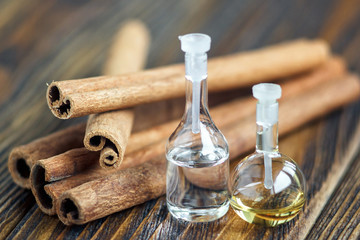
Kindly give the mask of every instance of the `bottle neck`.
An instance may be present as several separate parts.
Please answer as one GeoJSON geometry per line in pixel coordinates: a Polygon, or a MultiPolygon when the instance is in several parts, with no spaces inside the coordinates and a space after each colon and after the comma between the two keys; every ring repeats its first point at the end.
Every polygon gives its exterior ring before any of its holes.
{"type": "Polygon", "coordinates": [[[203,112],[203,110],[208,108],[208,97],[207,84],[207,80],[205,79],[199,82],[193,82],[190,80],[186,78],[186,110],[191,110],[197,106],[193,106],[194,101],[196,101],[196,99],[194,99],[194,91],[198,89],[200,89],[200,93],[199,102],[200,112],[203,112]]]}
{"type": "Polygon", "coordinates": [[[185,53],[185,70],[186,78],[193,81],[193,82],[200,81],[207,78],[207,54],[205,53],[185,53]]]}
{"type": "Polygon", "coordinates": [[[200,132],[200,122],[201,120],[200,115],[207,112],[207,84],[206,80],[207,76],[207,53],[185,53],[186,89],[186,112],[185,121],[192,124],[192,132],[196,134],[200,132]]]}
{"type": "Polygon", "coordinates": [[[256,140],[256,152],[278,152],[278,102],[269,104],[262,104],[258,103],[257,105],[256,122],[257,126],[256,135],[257,133],[256,140]]]}

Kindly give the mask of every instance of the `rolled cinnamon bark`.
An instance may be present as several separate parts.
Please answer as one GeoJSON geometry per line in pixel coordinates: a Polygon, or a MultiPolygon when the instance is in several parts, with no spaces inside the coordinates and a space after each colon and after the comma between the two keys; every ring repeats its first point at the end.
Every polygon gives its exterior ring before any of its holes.
{"type": "Polygon", "coordinates": [[[99,162],[101,167],[106,168],[117,168],[121,164],[132,128],[134,116],[134,111],[130,110],[120,110],[91,115],[88,120],[84,140],[84,144],[87,149],[93,151],[101,151],[99,162]]]}
{"type": "MultiPolygon", "coordinates": [[[[309,72],[296,77],[293,77],[281,83],[282,89],[282,97],[280,101],[288,97],[300,94],[301,93],[310,90],[320,83],[343,76],[345,72],[346,68],[345,62],[340,57],[332,57],[319,67],[309,72]]],[[[255,106],[257,101],[252,96],[247,98],[241,98],[210,109],[211,116],[218,127],[221,128],[226,125],[240,120],[241,118],[254,114],[256,110],[255,106]],[[235,111],[229,111],[229,109],[238,109],[235,111]]],[[[126,151],[130,153],[141,149],[148,145],[152,144],[161,140],[169,137],[176,127],[179,122],[179,119],[157,126],[151,128],[131,135],[126,151]]]]}
{"type": "Polygon", "coordinates": [[[29,175],[30,177],[30,171],[33,166],[38,160],[48,158],[62,153],[71,149],[83,146],[83,138],[85,131],[86,123],[82,123],[67,128],[51,134],[33,141],[25,145],[20,146],[13,149],[9,155],[8,164],[8,168],[11,175],[15,183],[22,187],[26,188],[30,188],[29,175]]]}
{"type": "MultiPolygon", "coordinates": [[[[96,114],[91,115],[88,120],[84,140],[85,147],[92,151],[101,151],[99,162],[101,167],[106,168],[116,168],[121,164],[133,124],[134,114],[133,110],[128,109],[126,110],[120,110],[96,114]]],[[[134,72],[141,70],[144,66],[149,46],[150,39],[150,35],[145,25],[141,21],[133,20],[125,23],[120,29],[114,40],[113,45],[111,49],[109,58],[104,68],[104,73],[108,75],[115,75],[134,72]]]]}
{"type": "Polygon", "coordinates": [[[165,193],[165,175],[166,169],[164,156],[162,155],[153,160],[136,167],[126,169],[115,172],[111,175],[92,181],[84,183],[78,187],[64,193],[61,197],[61,202],[58,202],[57,208],[59,209],[58,215],[60,220],[66,225],[77,224],[82,224],[86,222],[106,216],[113,213],[142,203],[148,200],[156,198],[165,193]],[[87,194],[87,199],[82,199],[81,202],[73,200],[79,196],[82,197],[87,194]]]}
{"type": "MultiPolygon", "coordinates": [[[[52,206],[47,207],[46,213],[50,215],[55,215],[56,211],[55,207],[62,193],[66,192],[68,190],[90,181],[103,177],[110,175],[114,172],[121,170],[115,169],[109,170],[101,168],[97,163],[97,167],[87,169],[71,177],[63,179],[64,180],[48,183],[42,187],[44,189],[40,191],[45,194],[40,197],[42,198],[40,201],[46,201],[47,203],[51,202],[52,206]]],[[[39,204],[39,200],[37,203],[39,204]]]]}
{"type": "Polygon", "coordinates": [[[51,157],[47,159],[40,160],[32,167],[30,177],[30,183],[32,192],[40,209],[45,213],[53,216],[56,212],[55,207],[56,199],[52,198],[44,188],[46,184],[71,176],[78,173],[78,174],[87,170],[96,169],[98,166],[99,152],[92,152],[84,148],[76,148],[78,149],[73,149],[61,154],[51,157]]]}
{"type": "MultiPolygon", "coordinates": [[[[88,120],[85,133],[84,144],[88,149],[84,148],[73,149],[62,154],[53,157],[38,161],[31,170],[31,188],[40,209],[45,213],[51,215],[55,214],[55,207],[56,199],[52,192],[48,191],[43,187],[48,183],[66,178],[87,170],[91,172],[95,169],[98,174],[101,171],[95,166],[95,161],[100,161],[100,166],[118,167],[123,157],[132,126],[134,114],[131,110],[118,110],[99,114],[91,115],[88,120]],[[87,149],[94,151],[102,150],[100,152],[92,152],[87,149]]],[[[147,53],[149,42],[149,35],[147,29],[141,22],[132,20],[125,23],[120,29],[114,40],[109,56],[109,60],[105,63],[105,71],[109,74],[116,74],[135,71],[139,70],[143,67],[147,53]]]]}
{"type": "Polygon", "coordinates": [[[97,164],[99,157],[99,152],[90,151],[85,148],[79,148],[70,150],[64,153],[47,159],[40,160],[32,167],[30,178],[31,188],[39,207],[43,212],[50,215],[54,215],[56,212],[55,207],[59,197],[65,191],[92,180],[106,176],[122,169],[130,168],[139,165],[152,159],[159,155],[164,149],[164,141],[156,144],[148,146],[138,151],[126,155],[123,164],[121,164],[119,168],[110,170],[102,168],[97,164]]]}
{"type": "MultiPolygon", "coordinates": [[[[8,162],[10,172],[15,182],[21,186],[30,188],[30,184],[28,180],[30,174],[30,170],[35,162],[41,159],[45,159],[64,152],[72,148],[81,147],[85,129],[85,124],[81,124],[58,132],[38,140],[36,140],[26,145],[15,148],[10,155],[8,162]]],[[[345,65],[341,59],[337,58],[330,58],[325,64],[309,73],[297,77],[281,84],[283,89],[283,95],[282,99],[284,99],[289,95],[294,95],[303,91],[307,91],[321,82],[326,81],[334,77],[339,77],[344,73],[345,65]]],[[[243,117],[255,112],[255,100],[249,97],[247,100],[243,99],[233,101],[211,109],[211,115],[217,126],[222,127],[232,122],[238,121],[243,117]],[[229,111],[230,108],[236,109],[236,111],[229,111]]],[[[126,151],[128,153],[134,152],[168,137],[178,124],[179,119],[171,122],[142,131],[131,135],[126,151]]]]}
{"type": "MultiPolygon", "coordinates": [[[[41,210],[50,215],[55,214],[55,207],[57,200],[63,192],[91,180],[99,178],[110,173],[97,168],[93,165],[97,155],[84,149],[74,149],[55,157],[39,161],[32,170],[32,191],[41,210]],[[76,176],[50,184],[48,183],[74,175],[76,176]],[[86,172],[81,171],[82,167],[86,162],[88,168],[86,172]]],[[[133,167],[154,158],[164,150],[166,139],[176,127],[178,120],[176,120],[135,134],[131,136],[129,145],[130,151],[126,155],[124,160],[119,169],[123,169],[133,167]],[[154,144],[149,143],[153,140],[154,144]],[[141,145],[141,149],[137,148],[141,145]]],[[[304,76],[300,76],[283,84],[283,96],[281,101],[289,97],[295,96],[310,90],[317,85],[343,73],[345,68],[343,60],[335,58],[330,60],[320,68],[304,76]]],[[[255,112],[256,101],[253,97],[249,98],[238,100],[213,108],[211,111],[213,118],[221,128],[239,121],[255,112]],[[241,109],[241,111],[236,110],[241,109]]],[[[190,173],[186,172],[189,178],[196,184],[201,184],[196,179],[201,172],[196,174],[198,176],[193,178],[194,172],[190,173]]],[[[207,186],[213,182],[202,183],[201,187],[207,186]]],[[[253,125],[252,119],[249,123],[253,125]]]]}
{"type": "MultiPolygon", "coordinates": [[[[54,115],[59,118],[64,119],[129,107],[139,104],[162,100],[181,96],[185,93],[184,67],[181,63],[135,73],[116,76],[103,76],[84,79],[61,81],[54,82],[49,85],[47,92],[47,99],[48,105],[54,115]]],[[[235,54],[216,58],[209,60],[208,68],[209,74],[208,85],[209,91],[218,91],[245,86],[260,82],[268,81],[310,70],[325,62],[328,57],[328,46],[325,42],[318,40],[299,40],[273,46],[250,52],[235,54]]]]}
{"type": "MultiPolygon", "coordinates": [[[[75,224],[82,224],[160,196],[165,192],[165,148],[158,152],[158,157],[154,157],[158,164],[154,165],[150,162],[131,168],[114,172],[113,174],[96,179],[85,183],[66,191],[61,195],[56,207],[57,214],[62,222],[68,225],[75,224]]],[[[349,75],[338,79],[321,84],[311,90],[296,96],[285,99],[281,102],[279,110],[279,133],[284,134],[311,120],[327,113],[360,97],[360,82],[357,76],[349,75]],[[339,96],[338,92],[346,93],[339,96]],[[336,94],[337,98],[333,97],[336,94]]],[[[255,116],[250,116],[240,121],[224,128],[223,132],[229,143],[231,160],[243,153],[253,148],[255,144],[255,133],[256,127],[255,120],[255,116]]],[[[197,172],[196,176],[189,175],[191,181],[200,186],[206,187],[207,182],[203,176],[197,172]]],[[[66,186],[67,178],[61,182],[66,186]]],[[[236,111],[236,109],[227,109],[230,111],[236,111]]],[[[52,184],[45,186],[50,188],[52,184]]]]}
{"type": "MultiPolygon", "coordinates": [[[[119,110],[109,112],[91,115],[88,120],[84,140],[84,145],[89,149],[83,148],[73,149],[62,154],[46,159],[38,161],[31,170],[31,188],[40,209],[45,213],[52,215],[56,213],[55,209],[56,199],[53,192],[44,188],[46,184],[78,174],[85,171],[89,172],[88,176],[82,178],[83,180],[87,179],[91,172],[95,171],[99,173],[103,172],[95,166],[95,161],[100,161],[100,166],[105,167],[117,167],[121,163],[133,123],[134,113],[130,110],[119,110]],[[88,150],[97,151],[101,150],[101,152],[92,152],[88,150]]],[[[107,61],[104,68],[107,74],[118,74],[128,72],[133,72],[139,70],[144,66],[149,44],[149,34],[146,28],[140,21],[133,20],[125,23],[120,29],[115,38],[107,61]]]]}
{"type": "MultiPolygon", "coordinates": [[[[8,163],[9,170],[15,182],[22,187],[30,188],[29,179],[31,169],[36,160],[48,158],[52,156],[57,155],[73,148],[82,147],[85,129],[85,125],[81,123],[81,126],[73,127],[68,130],[63,130],[39,140],[34,141],[29,144],[14,148],[9,158],[8,163]]],[[[132,21],[126,22],[115,38],[110,54],[109,59],[105,66],[105,73],[113,75],[128,72],[134,72],[141,69],[144,65],[149,43],[149,34],[146,28],[140,21],[132,21]]],[[[109,141],[107,149],[102,152],[100,159],[107,161],[113,157],[122,159],[124,150],[128,140],[132,126],[134,115],[131,111],[115,111],[110,114],[106,114],[106,116],[96,115],[91,117],[92,120],[88,122],[87,132],[87,136],[96,134],[94,142],[98,136],[105,143],[105,139],[109,141]]],[[[103,166],[105,162],[100,160],[103,166]]],[[[117,165],[121,162],[120,160],[117,165]]]]}

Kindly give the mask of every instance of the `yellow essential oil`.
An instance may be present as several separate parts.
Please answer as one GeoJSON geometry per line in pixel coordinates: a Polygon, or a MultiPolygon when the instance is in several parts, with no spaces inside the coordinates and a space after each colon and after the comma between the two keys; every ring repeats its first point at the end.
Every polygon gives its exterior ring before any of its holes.
{"type": "MultiPolygon", "coordinates": [[[[299,212],[302,208],[305,202],[305,198],[303,192],[297,192],[295,199],[291,200],[293,201],[290,205],[278,208],[263,208],[259,206],[248,206],[242,203],[241,199],[234,195],[232,197],[230,203],[235,212],[244,220],[250,223],[267,226],[268,227],[274,227],[281,224],[285,223],[293,219],[299,212]]],[[[279,201],[278,205],[282,206],[281,205],[281,198],[275,198],[275,201],[279,201]]]]}

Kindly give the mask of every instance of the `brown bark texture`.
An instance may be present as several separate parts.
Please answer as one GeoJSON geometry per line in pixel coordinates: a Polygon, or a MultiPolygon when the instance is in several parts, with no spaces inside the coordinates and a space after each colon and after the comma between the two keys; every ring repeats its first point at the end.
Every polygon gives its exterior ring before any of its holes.
{"type": "MultiPolygon", "coordinates": [[[[134,114],[131,110],[120,110],[91,115],[88,120],[84,139],[85,147],[92,143],[90,150],[96,151],[101,150],[101,152],[92,152],[85,148],[79,148],[70,150],[62,154],[39,161],[32,168],[30,177],[31,189],[39,206],[42,211],[50,215],[55,214],[55,205],[57,199],[52,192],[43,188],[46,184],[66,178],[89,169],[97,169],[95,161],[100,161],[100,166],[118,167],[123,157],[132,126],[134,114]]],[[[148,49],[149,41],[149,34],[144,24],[139,21],[133,20],[124,23],[119,30],[114,40],[109,56],[109,58],[105,65],[106,72],[110,74],[122,73],[140,70],[144,65],[148,49]]]]}
{"type": "Polygon", "coordinates": [[[56,213],[55,207],[57,199],[52,196],[44,188],[45,185],[51,182],[57,181],[71,176],[77,173],[84,172],[88,170],[99,168],[98,162],[99,156],[99,152],[92,152],[84,148],[76,148],[55,156],[46,159],[40,160],[32,167],[30,177],[30,184],[32,192],[40,209],[46,214],[53,215],[56,213]]]}
{"type": "MultiPolygon", "coordinates": [[[[44,169],[46,178],[42,177],[44,175],[43,171],[34,170],[32,174],[32,189],[36,199],[41,209],[48,214],[54,214],[54,207],[58,197],[65,191],[93,179],[99,178],[110,173],[96,168],[92,160],[96,154],[83,148],[71,150],[58,156],[40,161],[41,163],[35,169],[44,169]],[[82,163],[86,163],[88,161],[89,172],[84,174],[79,170],[82,163]],[[73,175],[74,177],[66,179],[60,182],[52,183],[53,181],[62,179],[73,175]],[[53,164],[54,160],[58,160],[59,164],[53,164]],[[64,162],[64,164],[59,163],[64,162]]],[[[125,156],[124,160],[118,169],[123,169],[133,167],[145,162],[155,157],[163,150],[167,138],[176,127],[179,120],[175,120],[134,134],[130,137],[127,154],[125,156]]],[[[344,74],[345,68],[344,62],[338,58],[333,58],[317,69],[305,75],[299,76],[282,84],[283,94],[281,101],[287,100],[285,99],[310,91],[315,87],[323,82],[329,82],[334,77],[339,77],[344,74]]],[[[225,128],[227,125],[234,124],[255,113],[256,105],[256,99],[249,97],[223,104],[211,109],[211,114],[218,127],[225,128]]]]}
{"type": "Polygon", "coordinates": [[[33,141],[27,144],[16,147],[12,150],[9,156],[8,163],[8,168],[14,182],[20,186],[26,188],[30,188],[30,183],[29,178],[31,169],[36,162],[41,159],[45,159],[62,153],[71,149],[81,147],[83,146],[83,138],[85,131],[86,123],[82,123],[64,129],[51,134],[33,141]]]}
{"type": "MultiPolygon", "coordinates": [[[[131,135],[129,142],[128,149],[123,162],[118,169],[123,169],[135,166],[147,161],[158,155],[163,149],[167,138],[176,127],[179,121],[178,119],[131,135]]],[[[304,76],[300,76],[282,84],[283,94],[281,101],[283,101],[287,98],[296,96],[310,90],[325,81],[330,82],[333,77],[339,77],[344,74],[345,67],[343,62],[340,58],[335,58],[330,60],[320,68],[304,76]]],[[[256,100],[251,97],[247,97],[220,105],[211,109],[211,114],[213,119],[218,127],[223,128],[231,124],[234,124],[255,113],[256,105],[256,100]]],[[[77,151],[68,151],[69,156],[74,153],[74,157],[70,157],[70,159],[76,159],[77,151]]],[[[71,166],[77,164],[75,160],[72,162],[68,162],[69,169],[76,169],[71,166]]],[[[63,175],[63,178],[70,176],[79,174],[76,170],[67,175],[63,175]]],[[[58,176],[60,175],[55,173],[59,170],[55,169],[53,174],[58,176]]],[[[79,180],[79,182],[85,182],[80,180],[79,180]]],[[[85,156],[86,151],[84,151],[85,156]]]]}
{"type": "MultiPolygon", "coordinates": [[[[30,184],[28,180],[32,166],[40,159],[44,159],[66,151],[72,148],[81,147],[82,144],[80,140],[83,136],[85,131],[85,125],[81,124],[60,131],[22,146],[13,149],[8,162],[10,172],[15,182],[21,186],[30,188],[30,184]],[[21,172],[23,168],[26,170],[25,174],[21,172]]],[[[281,83],[283,90],[282,100],[288,96],[295,95],[303,91],[309,90],[321,82],[328,81],[329,79],[341,76],[345,71],[345,65],[342,59],[338,58],[330,58],[324,64],[308,73],[305,73],[281,83]]],[[[211,115],[216,124],[220,128],[230,123],[237,121],[243,117],[255,112],[255,99],[251,98],[240,98],[240,99],[215,107],[210,110],[211,115]],[[236,111],[229,111],[230,108],[237,109],[236,111]]],[[[152,144],[168,137],[177,126],[179,120],[175,120],[131,135],[127,147],[126,152],[130,154],[152,144]]],[[[151,150],[142,149],[143,153],[151,150]]]]}
{"type": "MultiPolygon", "coordinates": [[[[119,211],[162,195],[165,191],[165,150],[163,147],[158,153],[158,155],[148,162],[134,167],[118,171],[114,171],[114,173],[85,183],[66,191],[61,195],[56,208],[59,218],[66,224],[82,224],[107,215],[114,212],[119,211]],[[154,165],[152,161],[156,161],[158,163],[154,165]]],[[[359,77],[352,75],[347,75],[328,82],[322,83],[308,91],[295,96],[284,99],[280,104],[279,113],[279,134],[284,134],[294,129],[311,120],[321,116],[360,97],[360,86],[359,77]],[[338,92],[346,93],[334,99],[333,95],[338,95],[338,92]]],[[[233,159],[241,154],[250,150],[255,146],[255,130],[256,132],[255,116],[248,116],[242,120],[227,126],[222,130],[229,143],[230,149],[230,158],[233,159]]],[[[203,184],[201,175],[197,171],[196,178],[191,180],[201,186],[203,184]]]]}
{"type": "MultiPolygon", "coordinates": [[[[135,73],[112,76],[104,76],[82,79],[52,82],[49,86],[47,92],[47,100],[49,108],[56,117],[64,119],[129,107],[144,103],[152,102],[182,96],[185,92],[184,69],[183,64],[176,64],[135,73]]],[[[270,81],[310,70],[325,62],[329,55],[328,45],[320,40],[297,40],[268,47],[254,51],[229,55],[209,60],[208,69],[209,74],[208,83],[208,91],[219,91],[252,85],[259,82],[270,81]]]]}
{"type": "MultiPolygon", "coordinates": [[[[101,151],[99,161],[102,168],[117,168],[121,164],[132,128],[134,117],[134,112],[131,108],[125,110],[118,110],[90,115],[88,119],[84,141],[85,147],[92,151],[101,151]]],[[[132,20],[124,23],[115,37],[109,56],[104,68],[104,74],[109,75],[115,75],[134,72],[141,70],[145,65],[147,55],[149,47],[150,35],[145,25],[141,22],[137,20],[132,20]]]]}
{"type": "MultiPolygon", "coordinates": [[[[280,83],[282,90],[282,99],[293,96],[312,89],[312,88],[321,83],[344,75],[346,68],[344,61],[338,57],[332,57],[319,67],[311,71],[289,79],[280,83]]],[[[231,123],[238,121],[242,118],[255,113],[256,100],[251,97],[243,97],[220,105],[210,109],[210,113],[212,118],[216,124],[216,126],[220,128],[231,123]],[[229,109],[231,109],[237,110],[235,111],[229,109]]],[[[130,153],[141,149],[148,145],[152,144],[166,138],[168,138],[175,129],[179,122],[179,120],[175,120],[170,122],[159,125],[140,132],[134,133],[131,136],[126,151],[130,153]]]]}
{"type": "Polygon", "coordinates": [[[106,177],[84,183],[78,187],[66,192],[62,195],[57,207],[59,208],[58,216],[66,225],[75,224],[82,224],[92,219],[96,219],[110,214],[142,203],[148,200],[153,199],[165,193],[165,176],[166,168],[164,154],[150,161],[138,166],[118,171],[106,177]],[[84,188],[87,196],[80,204],[72,198],[79,196],[83,197],[84,192],[84,188]]]}

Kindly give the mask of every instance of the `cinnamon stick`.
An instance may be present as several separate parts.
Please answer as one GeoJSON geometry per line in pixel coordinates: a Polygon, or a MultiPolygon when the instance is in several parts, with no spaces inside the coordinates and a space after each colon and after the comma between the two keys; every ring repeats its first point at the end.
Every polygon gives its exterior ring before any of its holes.
{"type": "Polygon", "coordinates": [[[66,225],[77,224],[83,224],[87,222],[142,203],[148,200],[156,198],[165,193],[165,176],[166,168],[164,155],[153,160],[136,167],[118,171],[107,177],[93,181],[87,182],[66,192],[60,197],[61,201],[57,205],[59,219],[66,225]],[[85,191],[88,197],[80,202],[72,200],[78,196],[83,199],[85,191]]]}
{"type": "MultiPolygon", "coordinates": [[[[116,76],[103,76],[84,79],[60,81],[54,82],[49,85],[47,92],[47,100],[49,108],[56,117],[65,119],[129,107],[139,104],[167,99],[181,96],[185,93],[184,67],[181,63],[169,66],[152,69],[141,72],[116,76]]],[[[325,62],[328,57],[328,45],[321,40],[299,40],[291,42],[284,43],[250,52],[240,53],[216,58],[209,60],[208,68],[209,74],[208,85],[209,91],[218,91],[251,85],[260,82],[268,81],[310,70],[325,62]]]]}
{"type": "MultiPolygon", "coordinates": [[[[30,174],[30,170],[36,161],[54,156],[54,155],[62,153],[72,148],[81,147],[85,129],[85,124],[81,124],[57,132],[41,139],[36,140],[26,145],[14,148],[9,158],[8,162],[9,170],[15,182],[22,187],[30,188],[30,184],[28,180],[30,174]]],[[[301,91],[306,91],[322,81],[326,81],[334,77],[340,76],[344,73],[345,65],[341,59],[337,58],[330,58],[326,63],[310,72],[311,73],[304,74],[282,84],[283,90],[283,95],[282,99],[286,98],[286,95],[294,95],[301,91]]],[[[255,99],[249,98],[246,100],[235,100],[224,105],[229,107],[216,107],[211,109],[211,114],[217,126],[221,127],[229,123],[237,121],[245,116],[255,112],[255,99]],[[236,111],[229,111],[232,105],[236,111]]],[[[147,130],[132,134],[127,147],[126,152],[131,153],[143,148],[168,137],[178,124],[179,120],[177,120],[158,126],[153,127],[147,130]]]]}
{"type": "Polygon", "coordinates": [[[15,183],[20,186],[26,188],[30,188],[29,175],[30,177],[30,171],[32,167],[38,160],[48,158],[57,155],[66,151],[70,149],[79,147],[83,146],[83,138],[85,131],[86,123],[82,123],[67,128],[51,134],[33,141],[25,145],[19,146],[13,149],[10,154],[8,160],[8,168],[11,175],[15,183]]]}
{"type": "MultiPolygon", "coordinates": [[[[141,165],[123,170],[117,171],[110,175],[99,178],[85,183],[66,191],[61,195],[56,207],[57,214],[62,222],[68,225],[73,224],[82,224],[105,216],[112,213],[144,202],[162,195],[165,191],[165,168],[164,147],[153,160],[157,163],[147,162],[141,165]]],[[[279,133],[284,134],[311,120],[327,113],[360,97],[360,82],[358,77],[353,75],[349,75],[341,78],[321,84],[311,90],[296,96],[285,99],[281,102],[279,110],[279,133]],[[338,92],[346,93],[334,99],[334,94],[338,96],[338,92]]],[[[223,132],[229,142],[231,159],[235,158],[241,154],[252,149],[255,144],[255,116],[250,116],[240,121],[224,128],[223,132]]],[[[197,173],[197,178],[191,180],[200,185],[204,184],[201,174],[197,173]]],[[[52,184],[45,186],[50,188],[52,184]]]]}
{"type": "Polygon", "coordinates": [[[110,170],[102,168],[97,164],[99,157],[99,152],[94,152],[90,151],[85,148],[72,149],[62,154],[46,159],[38,161],[33,167],[31,173],[31,189],[34,195],[40,209],[46,214],[53,215],[56,213],[55,206],[61,194],[70,189],[92,180],[109,175],[122,169],[130,168],[141,164],[154,158],[164,149],[163,143],[155,146],[149,146],[142,150],[126,155],[124,163],[117,169],[110,169],[110,170]]]}
{"type": "MultiPolygon", "coordinates": [[[[83,159],[79,159],[77,149],[66,152],[66,157],[64,161],[64,165],[52,163],[57,159],[60,163],[62,155],[50,159],[42,160],[40,164],[35,165],[33,169],[39,168],[44,169],[44,172],[32,170],[32,190],[41,209],[46,213],[51,215],[55,213],[54,207],[59,197],[63,192],[86,182],[103,176],[109,174],[109,172],[105,172],[90,166],[91,171],[84,173],[75,168],[82,160],[87,161],[87,158],[92,158],[86,156],[87,151],[83,149],[83,159]],[[74,175],[74,177],[47,185],[51,180],[50,176],[59,180],[74,175]],[[66,174],[63,174],[62,168],[67,168],[66,174]],[[42,176],[49,175],[47,179],[42,176]]],[[[163,151],[166,140],[179,122],[179,120],[177,120],[131,135],[126,155],[119,169],[125,169],[138,165],[156,157],[159,153],[163,151]]],[[[311,89],[322,82],[328,81],[333,77],[343,75],[345,68],[344,62],[339,58],[332,58],[325,64],[319,68],[304,76],[300,76],[290,81],[286,81],[283,85],[283,96],[282,100],[291,96],[295,96],[311,89]]],[[[255,112],[256,100],[252,97],[233,101],[211,109],[213,119],[217,122],[217,126],[221,128],[239,121],[255,112]]],[[[89,165],[94,164],[90,160],[89,165]]]]}
{"type": "MultiPolygon", "coordinates": [[[[56,198],[51,195],[44,187],[48,183],[62,179],[87,170],[96,169],[95,161],[100,161],[100,166],[118,166],[122,160],[124,152],[132,126],[134,114],[131,110],[118,110],[99,114],[91,115],[88,120],[85,134],[84,143],[87,148],[93,151],[101,150],[101,152],[92,152],[84,148],[76,148],[59,155],[38,161],[32,168],[30,177],[31,183],[31,188],[40,209],[45,213],[52,215],[56,213],[55,208],[56,198]],[[114,160],[109,163],[109,159],[114,160]]],[[[149,35],[145,26],[139,21],[132,20],[123,24],[116,36],[110,52],[110,56],[105,66],[107,73],[112,74],[138,70],[143,67],[148,47],[149,35]]]]}
{"type": "Polygon", "coordinates": [[[78,173],[83,172],[90,169],[96,169],[99,156],[99,152],[93,152],[89,151],[85,148],[76,148],[78,149],[73,149],[61,154],[51,157],[47,159],[40,160],[32,167],[30,177],[30,183],[32,192],[40,209],[45,213],[53,216],[56,212],[55,207],[56,199],[49,195],[44,188],[45,185],[51,182],[59,180],[74,175],[74,173],[78,173]]]}
{"type": "MultiPolygon", "coordinates": [[[[346,68],[345,62],[340,57],[332,57],[323,64],[310,72],[292,78],[280,83],[282,87],[282,97],[280,101],[288,97],[293,96],[312,89],[312,88],[321,83],[344,75],[346,68]]],[[[256,101],[252,96],[247,98],[241,98],[232,101],[210,109],[210,113],[214,121],[219,128],[231,123],[238,121],[242,118],[255,113],[256,109],[256,101]],[[238,111],[228,111],[232,108],[238,111]]],[[[176,127],[179,122],[179,119],[157,126],[151,128],[131,135],[126,151],[129,153],[139,150],[146,146],[154,143],[169,137],[176,127]]]]}
{"type": "Polygon", "coordinates": [[[97,164],[99,157],[99,152],[90,151],[85,148],[79,148],[70,150],[64,153],[47,159],[40,160],[32,167],[30,179],[31,188],[39,207],[43,212],[49,215],[53,215],[56,213],[55,206],[61,194],[65,191],[92,180],[109,175],[117,171],[137,166],[154,158],[164,149],[164,142],[159,142],[159,143],[145,147],[144,149],[126,155],[123,164],[121,164],[119,168],[110,170],[102,168],[97,164]]]}
{"type": "MultiPolygon", "coordinates": [[[[96,114],[91,115],[88,120],[84,140],[85,147],[92,151],[101,151],[99,162],[101,167],[106,168],[116,168],[121,164],[133,124],[134,114],[134,110],[128,109],[126,110],[120,110],[96,114]]],[[[139,71],[144,67],[149,45],[150,35],[146,27],[142,22],[136,20],[132,20],[125,23],[120,29],[116,36],[110,52],[110,56],[105,66],[104,74],[114,75],[139,71]]]]}

